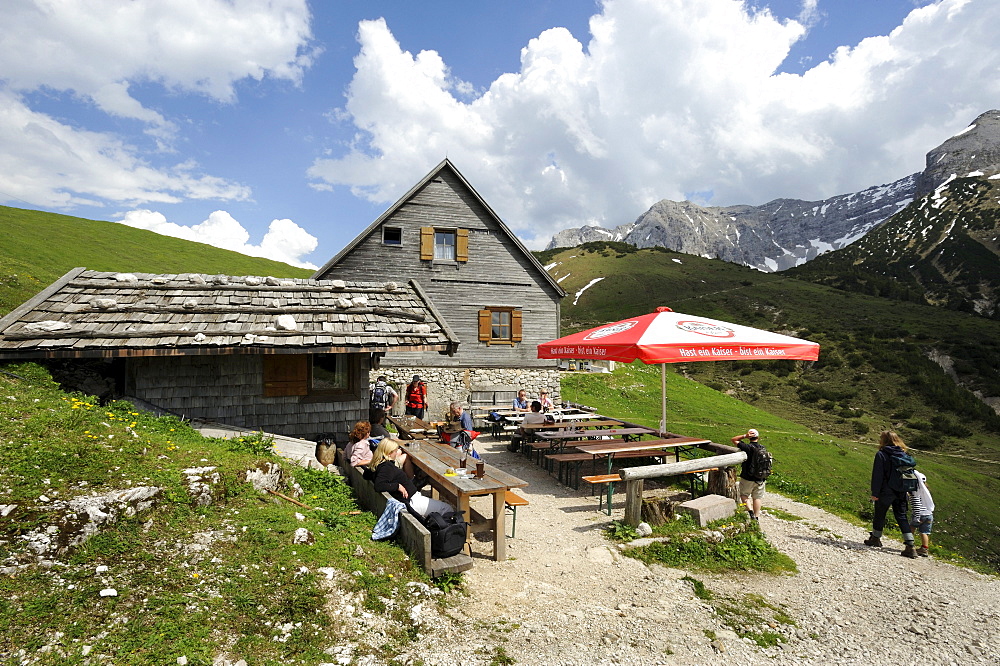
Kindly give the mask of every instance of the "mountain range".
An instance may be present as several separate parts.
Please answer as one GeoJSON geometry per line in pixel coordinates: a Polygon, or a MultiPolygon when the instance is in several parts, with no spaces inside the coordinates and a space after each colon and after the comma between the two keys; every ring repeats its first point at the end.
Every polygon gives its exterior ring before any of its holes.
{"type": "Polygon", "coordinates": [[[722,207],[705,207],[686,201],[660,200],[633,222],[610,229],[592,225],[562,230],[553,237],[547,248],[570,247],[593,241],[620,241],[642,248],[659,246],[681,252],[750,266],[766,272],[780,271],[804,264],[825,253],[847,247],[907,208],[916,200],[930,196],[954,179],[965,177],[987,179],[1000,173],[1000,110],[990,110],[978,116],[970,126],[927,153],[925,169],[891,183],[870,187],[859,192],[839,195],[822,201],[778,199],[759,206],[741,205],[722,207]]]}

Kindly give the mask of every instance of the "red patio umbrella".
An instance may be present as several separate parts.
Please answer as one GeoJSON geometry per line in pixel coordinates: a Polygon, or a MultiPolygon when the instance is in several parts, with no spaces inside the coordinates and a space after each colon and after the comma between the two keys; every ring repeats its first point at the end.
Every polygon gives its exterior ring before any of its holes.
{"type": "Polygon", "coordinates": [[[604,325],[538,345],[538,358],[592,359],[631,362],[638,359],[648,364],[661,364],[661,380],[662,402],[660,430],[665,431],[666,418],[665,367],[666,363],[730,360],[817,360],[820,346],[810,341],[750,327],[675,312],[665,306],[652,313],[604,325]]]}

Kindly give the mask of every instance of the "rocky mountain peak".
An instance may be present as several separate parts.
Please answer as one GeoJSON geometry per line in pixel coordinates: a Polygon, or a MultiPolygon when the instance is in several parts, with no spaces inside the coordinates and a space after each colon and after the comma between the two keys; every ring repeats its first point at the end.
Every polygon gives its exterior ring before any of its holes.
{"type": "Polygon", "coordinates": [[[952,176],[963,177],[979,172],[987,176],[1000,173],[1000,110],[990,110],[980,115],[965,129],[945,141],[926,154],[926,167],[918,179],[917,196],[931,192],[952,176]]]}
{"type": "Polygon", "coordinates": [[[988,176],[1000,172],[1000,110],[991,110],[982,114],[969,126],[927,154],[927,169],[890,183],[867,188],[859,192],[839,195],[820,201],[807,201],[783,198],[758,206],[703,207],[688,201],[661,200],[631,223],[621,225],[613,229],[591,226],[562,230],[554,236],[547,248],[570,247],[586,242],[608,240],[627,242],[641,248],[659,246],[674,250],[751,266],[767,272],[784,270],[804,263],[824,253],[849,245],[880,225],[921,195],[932,191],[954,176],[963,177],[979,172],[988,176]]]}

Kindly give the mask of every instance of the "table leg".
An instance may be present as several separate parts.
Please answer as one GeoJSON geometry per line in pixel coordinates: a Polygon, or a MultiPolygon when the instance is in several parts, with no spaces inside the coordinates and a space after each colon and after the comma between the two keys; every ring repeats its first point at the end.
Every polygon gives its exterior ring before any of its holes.
{"type": "Polygon", "coordinates": [[[504,500],[505,494],[505,488],[493,493],[494,529],[494,561],[506,561],[505,505],[504,500]]]}
{"type": "Polygon", "coordinates": [[[470,505],[469,496],[462,494],[457,499],[457,510],[462,513],[465,519],[466,523],[471,524],[472,520],[470,505]]]}

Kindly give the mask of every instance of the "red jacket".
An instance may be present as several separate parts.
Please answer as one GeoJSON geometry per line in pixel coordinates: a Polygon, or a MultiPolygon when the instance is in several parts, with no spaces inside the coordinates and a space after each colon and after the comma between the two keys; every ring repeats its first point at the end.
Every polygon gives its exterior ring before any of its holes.
{"type": "Polygon", "coordinates": [[[427,396],[426,384],[421,381],[416,383],[411,383],[407,386],[406,393],[406,407],[411,408],[426,408],[426,394],[427,396]]]}

